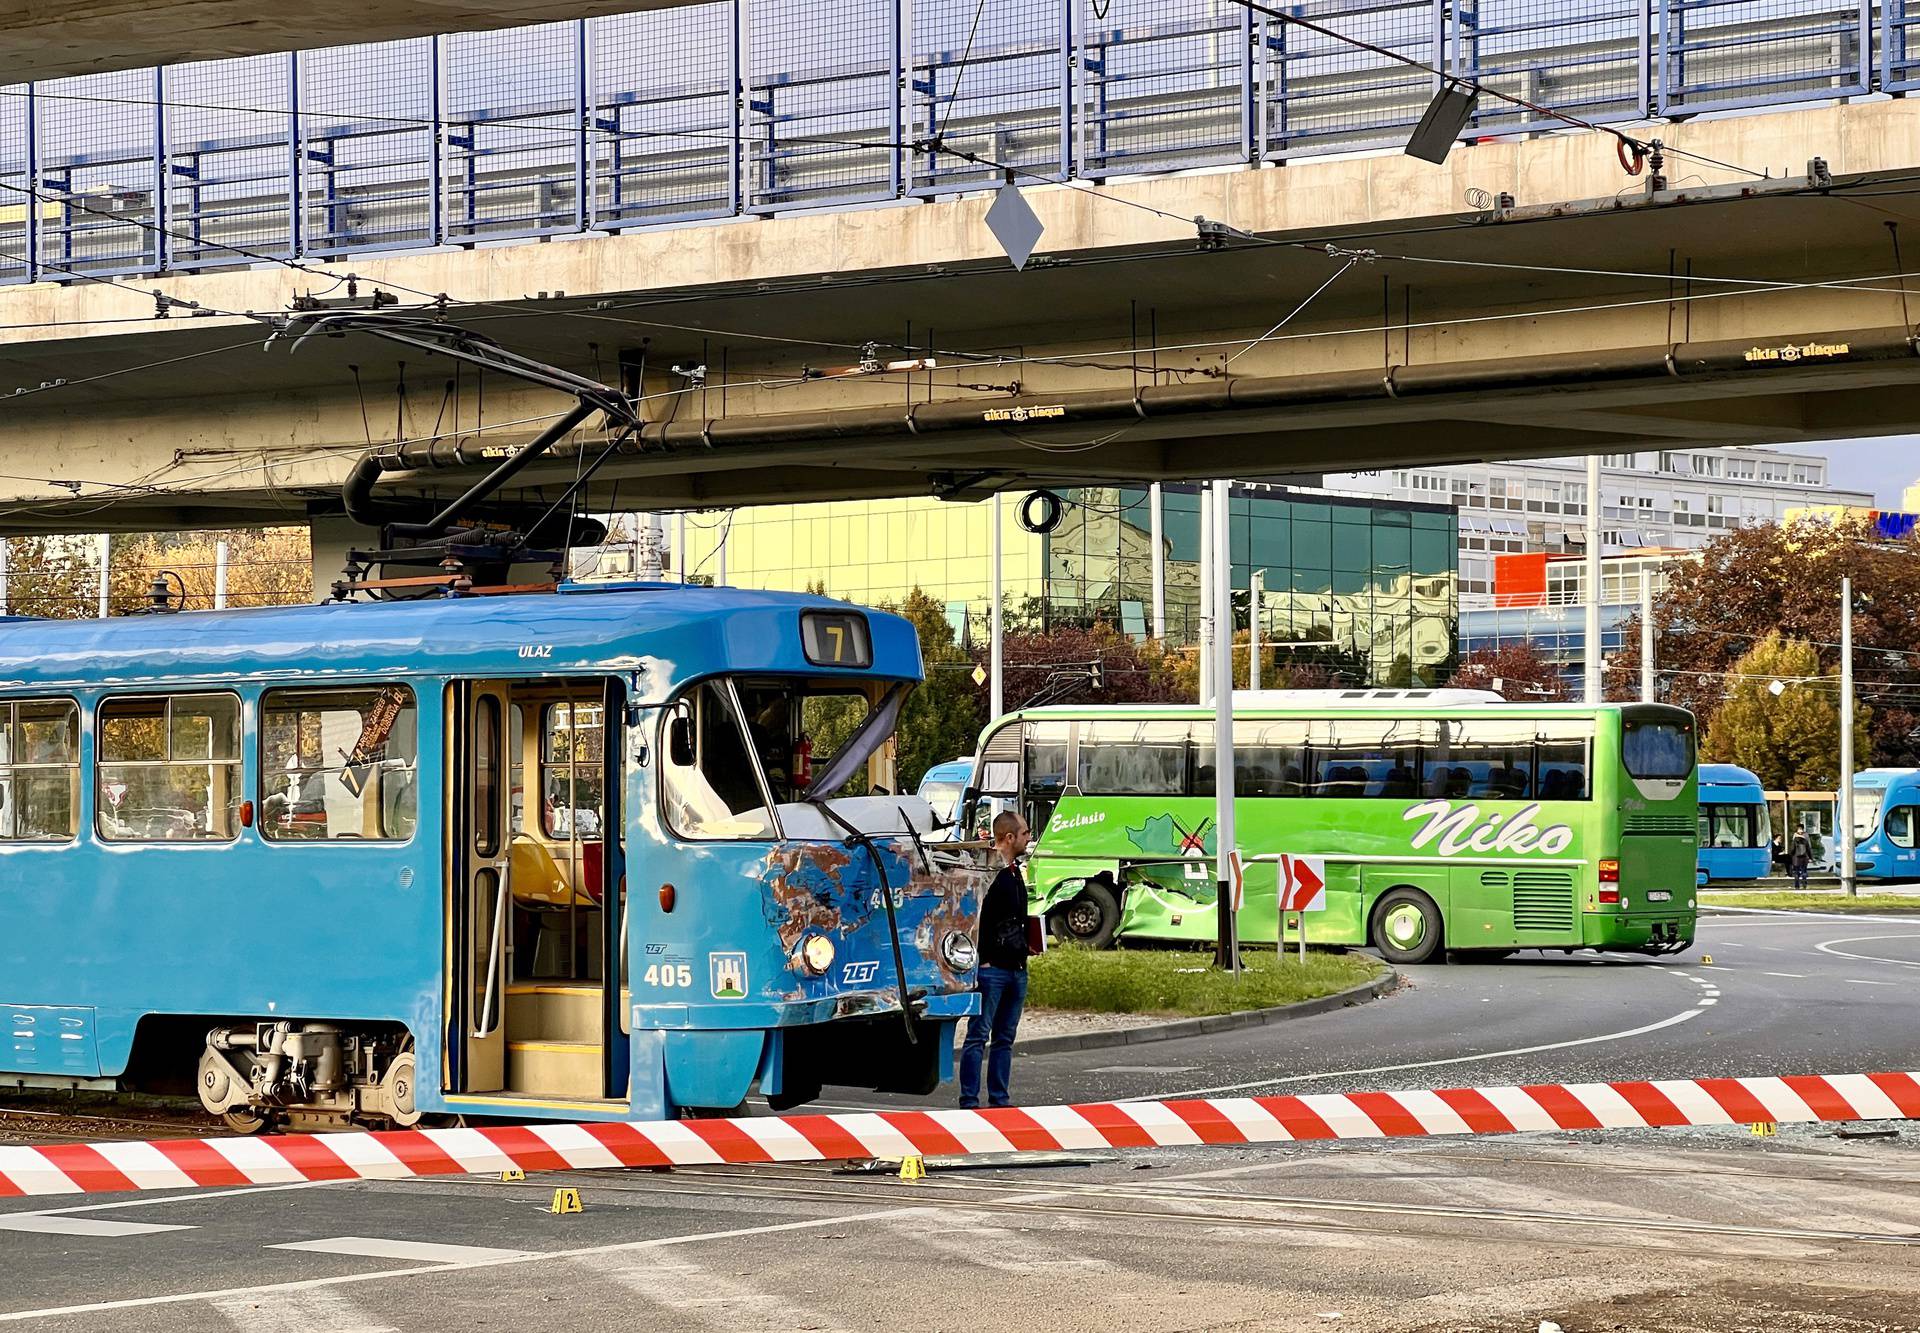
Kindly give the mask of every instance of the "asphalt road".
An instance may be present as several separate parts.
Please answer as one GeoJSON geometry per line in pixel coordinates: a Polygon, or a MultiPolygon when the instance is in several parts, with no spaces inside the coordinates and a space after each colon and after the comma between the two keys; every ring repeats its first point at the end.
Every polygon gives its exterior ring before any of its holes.
{"type": "MultiPolygon", "coordinates": [[[[1894,1140],[1842,1141],[1822,1127],[1783,1127],[1777,1139],[1720,1129],[1093,1155],[1053,1165],[942,1172],[919,1184],[812,1167],[355,1183],[84,1201],[0,1202],[0,1328],[370,1332],[506,1328],[764,1330],[1234,1329],[1525,1330],[1547,1319],[1582,1330],[1920,1330],[1920,1131],[1894,1140]],[[556,1185],[580,1188],[586,1212],[560,1218],[543,1211],[556,1185]]],[[[1533,1081],[1920,1068],[1920,920],[1741,916],[1703,922],[1704,952],[1655,962],[1523,957],[1499,964],[1410,969],[1411,988],[1366,1006],[1259,1030],[1019,1060],[1014,1091],[1022,1102],[1226,1091],[1341,1090],[1533,1081]]]]}

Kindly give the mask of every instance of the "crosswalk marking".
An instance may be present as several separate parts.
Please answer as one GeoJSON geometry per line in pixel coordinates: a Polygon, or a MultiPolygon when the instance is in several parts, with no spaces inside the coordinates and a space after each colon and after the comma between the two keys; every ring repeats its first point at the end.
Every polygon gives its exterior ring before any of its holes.
{"type": "Polygon", "coordinates": [[[696,1262],[686,1255],[654,1249],[583,1254],[570,1262],[617,1283],[651,1303],[688,1321],[686,1325],[720,1328],[730,1333],[789,1333],[793,1329],[832,1330],[842,1327],[824,1316],[741,1279],[696,1262]]]}
{"type": "Polygon", "coordinates": [[[347,1236],[271,1245],[265,1248],[273,1249],[405,1260],[428,1263],[460,1263],[489,1262],[520,1258],[529,1255],[531,1251],[391,1239],[347,1236]]]}
{"type": "Polygon", "coordinates": [[[75,1237],[114,1238],[195,1229],[190,1226],[140,1223],[101,1218],[72,1216],[57,1214],[0,1214],[0,1231],[22,1232],[75,1237]]]}

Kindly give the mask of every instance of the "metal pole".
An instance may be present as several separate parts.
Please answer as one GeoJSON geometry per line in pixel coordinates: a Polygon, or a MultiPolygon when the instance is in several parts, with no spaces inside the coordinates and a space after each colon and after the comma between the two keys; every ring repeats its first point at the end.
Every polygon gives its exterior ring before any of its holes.
{"type": "Polygon", "coordinates": [[[8,567],[9,539],[0,535],[0,617],[9,614],[9,572],[8,567]]]}
{"type": "Polygon", "coordinates": [[[1165,561],[1162,492],[1161,484],[1156,482],[1149,486],[1151,561],[1151,595],[1152,631],[1156,640],[1164,640],[1166,636],[1165,561]]]}
{"type": "Polygon", "coordinates": [[[1587,594],[1585,599],[1584,650],[1584,698],[1589,705],[1603,702],[1602,652],[1600,641],[1599,599],[1601,595],[1602,570],[1601,561],[1601,475],[1600,460],[1597,454],[1587,456],[1586,572],[1587,594]]]}
{"type": "Polygon", "coordinates": [[[1229,482],[1220,479],[1212,482],[1212,518],[1214,563],[1212,633],[1215,641],[1212,659],[1216,678],[1214,682],[1216,821],[1216,869],[1219,963],[1237,976],[1240,971],[1236,917],[1232,903],[1232,876],[1230,856],[1235,847],[1234,799],[1235,783],[1232,701],[1232,619],[1230,595],[1229,482]]]}
{"type": "Polygon", "coordinates": [[[1261,690],[1261,626],[1264,585],[1263,570],[1253,569],[1250,573],[1249,617],[1250,621],[1250,659],[1248,687],[1251,692],[1261,690]]]}
{"type": "Polygon", "coordinates": [[[1000,493],[996,491],[991,500],[991,578],[989,620],[990,645],[990,720],[999,718],[1004,712],[1003,617],[1003,561],[1002,502],[1000,493]]]}
{"type": "Polygon", "coordinates": [[[1854,714],[1855,710],[1852,638],[1852,585],[1850,577],[1842,577],[1840,714],[1838,812],[1836,832],[1841,850],[1840,867],[1843,893],[1850,897],[1857,895],[1854,823],[1854,714]]]}
{"type": "Polygon", "coordinates": [[[728,585],[727,558],[727,546],[731,529],[732,515],[730,513],[721,520],[719,531],[719,538],[716,553],[717,568],[715,586],[723,587],[728,585]]]}
{"type": "Polygon", "coordinates": [[[1201,491],[1200,496],[1199,615],[1200,623],[1197,647],[1198,667],[1198,702],[1204,705],[1212,701],[1214,682],[1213,660],[1215,655],[1213,550],[1214,546],[1214,528],[1213,499],[1210,491],[1201,491]]]}
{"type": "Polygon", "coordinates": [[[110,538],[108,534],[100,533],[97,540],[99,564],[98,607],[98,618],[104,619],[109,617],[109,582],[110,538]]]}
{"type": "Polygon", "coordinates": [[[1641,696],[1644,703],[1656,702],[1657,688],[1655,666],[1655,640],[1653,619],[1652,568],[1643,566],[1641,573],[1641,696]]]}
{"type": "Polygon", "coordinates": [[[225,540],[216,543],[213,604],[215,610],[223,610],[227,607],[229,547],[225,540]]]}
{"type": "Polygon", "coordinates": [[[647,513],[643,523],[637,514],[633,519],[636,548],[636,574],[644,580],[657,581],[662,578],[664,570],[662,555],[664,532],[662,520],[658,513],[647,513]]]}
{"type": "Polygon", "coordinates": [[[680,583],[685,584],[688,576],[687,553],[687,517],[684,510],[676,514],[676,527],[673,550],[671,556],[678,574],[680,583]]]}

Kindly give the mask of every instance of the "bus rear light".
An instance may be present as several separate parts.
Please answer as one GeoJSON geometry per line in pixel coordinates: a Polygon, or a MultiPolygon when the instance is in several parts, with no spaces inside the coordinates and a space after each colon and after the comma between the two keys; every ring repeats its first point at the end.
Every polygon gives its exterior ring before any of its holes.
{"type": "Polygon", "coordinates": [[[1599,890],[1598,899],[1599,904],[1603,906],[1616,906],[1620,904],[1621,900],[1620,890],[1616,887],[1603,887],[1599,890]]]}
{"type": "Polygon", "coordinates": [[[1619,863],[1617,859],[1603,859],[1598,862],[1598,881],[1603,884],[1617,884],[1619,880],[1619,863]]]}

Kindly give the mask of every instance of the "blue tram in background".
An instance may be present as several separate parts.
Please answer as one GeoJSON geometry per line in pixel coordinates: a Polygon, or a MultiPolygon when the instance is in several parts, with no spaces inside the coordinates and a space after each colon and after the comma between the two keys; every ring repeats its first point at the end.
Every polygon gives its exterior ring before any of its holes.
{"type": "Polygon", "coordinates": [[[972,1010],[980,875],[958,850],[930,845],[927,804],[891,794],[886,742],[922,669],[913,629],[901,618],[812,597],[681,586],[597,586],[542,596],[467,597],[69,622],[9,619],[0,632],[0,1085],[196,1091],[234,1129],[416,1123],[423,1115],[612,1118],[733,1109],[756,1087],[778,1108],[809,1101],[827,1084],[926,1094],[951,1074],[953,1023],[972,1010]]]}
{"type": "Polygon", "coordinates": [[[1875,768],[1858,771],[1854,776],[1853,833],[1856,841],[1855,866],[1858,879],[1887,881],[1920,879],[1920,769],[1875,768]]]}
{"type": "Polygon", "coordinates": [[[1757,774],[1731,764],[1703,764],[1699,766],[1698,873],[1700,882],[1759,879],[1769,873],[1772,863],[1772,836],[1769,806],[1757,774]]]}

